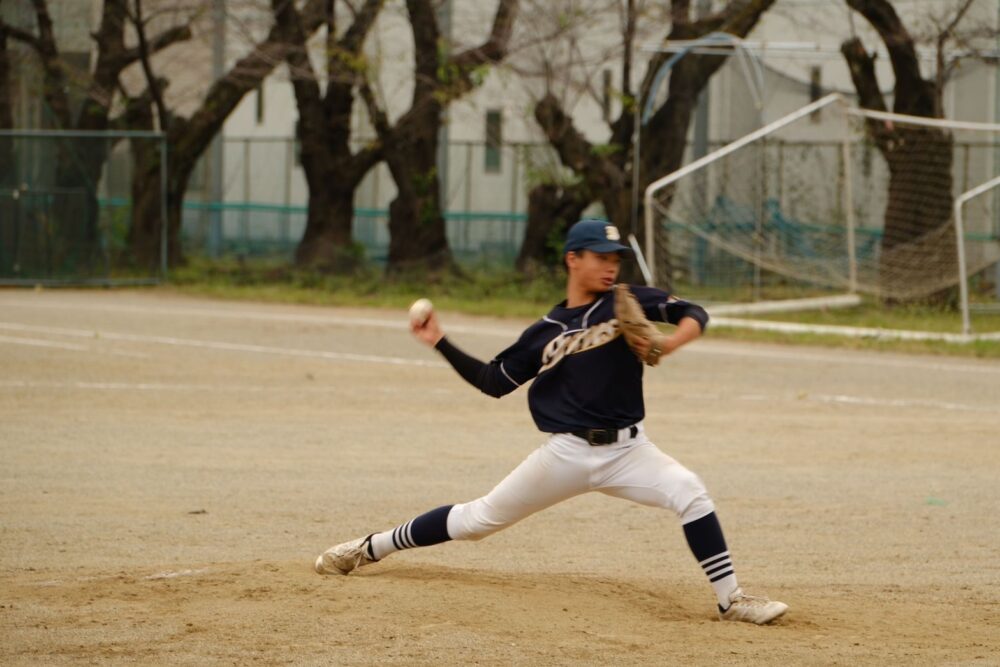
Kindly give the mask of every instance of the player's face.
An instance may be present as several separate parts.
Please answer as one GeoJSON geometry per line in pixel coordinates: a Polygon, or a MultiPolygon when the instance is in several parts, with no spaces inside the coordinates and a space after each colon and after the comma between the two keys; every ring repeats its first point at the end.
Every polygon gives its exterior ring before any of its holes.
{"type": "Polygon", "coordinates": [[[621,258],[618,253],[600,253],[585,250],[568,253],[567,262],[569,269],[569,279],[584,291],[595,294],[606,292],[612,288],[616,281],[620,270],[621,258]]]}

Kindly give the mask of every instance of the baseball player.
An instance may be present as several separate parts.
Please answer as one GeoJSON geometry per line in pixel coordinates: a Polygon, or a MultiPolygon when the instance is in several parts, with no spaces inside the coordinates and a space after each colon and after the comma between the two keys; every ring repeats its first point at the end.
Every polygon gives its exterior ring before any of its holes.
{"type": "Polygon", "coordinates": [[[568,275],[565,300],[525,330],[517,341],[486,364],[459,350],[443,332],[433,311],[424,322],[410,323],[414,337],[437,350],[465,380],[488,395],[499,398],[532,381],[528,394],[529,409],[539,430],[549,437],[487,495],[469,502],[436,508],[393,528],[334,546],[316,558],[317,573],[346,575],[358,567],[374,563],[398,551],[456,540],[480,540],[538,511],[579,494],[593,491],[672,511],[680,518],[688,545],[716,594],[720,619],[765,624],[786,613],[787,604],[745,594],[741,590],[715,508],[700,478],[652,444],[644,430],[643,360],[651,364],[701,335],[709,318],[701,307],[647,286],[615,286],[623,254],[630,253],[613,225],[601,220],[581,220],[568,230],[563,253],[568,275]],[[651,330],[628,338],[625,321],[631,326],[641,319],[651,330]],[[671,335],[661,334],[646,318],[676,325],[671,335]]]}

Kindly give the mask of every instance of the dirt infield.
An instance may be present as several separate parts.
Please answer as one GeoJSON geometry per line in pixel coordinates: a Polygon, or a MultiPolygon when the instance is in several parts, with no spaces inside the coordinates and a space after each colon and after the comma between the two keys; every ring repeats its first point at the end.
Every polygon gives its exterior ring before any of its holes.
{"type": "MultiPolygon", "coordinates": [[[[480,543],[453,543],[399,554],[345,578],[316,576],[311,561],[330,544],[394,525],[430,508],[481,496],[543,440],[529,419],[524,390],[499,401],[480,395],[405,331],[404,312],[222,303],[150,292],[0,291],[0,664],[290,664],[319,665],[1000,664],[1000,489],[1000,363],[699,341],[647,374],[647,430],[655,443],[701,475],[715,498],[743,587],[789,602],[791,612],[774,627],[753,627],[716,621],[713,598],[673,516],[594,494],[566,502],[480,543]]],[[[455,343],[484,358],[509,345],[525,322],[442,315],[455,343]]]]}

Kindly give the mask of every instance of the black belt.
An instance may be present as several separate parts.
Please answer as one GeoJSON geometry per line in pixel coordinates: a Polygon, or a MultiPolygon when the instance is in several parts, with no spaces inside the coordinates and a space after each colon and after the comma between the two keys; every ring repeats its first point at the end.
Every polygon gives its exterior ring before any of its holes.
{"type": "MultiPolygon", "coordinates": [[[[600,446],[614,444],[618,442],[620,429],[616,428],[591,428],[582,430],[569,432],[573,435],[581,438],[585,440],[592,446],[600,446]]],[[[634,438],[638,432],[638,427],[635,425],[628,427],[630,438],[634,438]]]]}

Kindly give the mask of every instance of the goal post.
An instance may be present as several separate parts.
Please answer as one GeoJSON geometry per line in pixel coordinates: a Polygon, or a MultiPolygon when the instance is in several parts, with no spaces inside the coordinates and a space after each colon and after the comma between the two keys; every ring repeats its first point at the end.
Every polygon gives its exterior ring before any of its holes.
{"type": "MultiPolygon", "coordinates": [[[[747,135],[651,183],[646,189],[644,195],[644,225],[647,262],[650,268],[654,285],[661,276],[656,275],[656,220],[658,215],[665,217],[669,215],[677,184],[687,177],[698,172],[709,171],[712,166],[747,147],[757,144],[767,137],[828,107],[839,106],[846,106],[843,97],[837,93],[833,93],[782,117],[747,135]]],[[[750,209],[758,210],[760,202],[756,202],[750,209]]],[[[852,265],[850,272],[855,273],[857,268],[852,265]]],[[[844,141],[845,151],[847,144],[846,137],[844,141]]]]}
{"type": "Polygon", "coordinates": [[[967,203],[985,193],[1000,187],[1000,175],[982,184],[965,192],[956,199],[953,213],[955,224],[956,241],[958,253],[958,265],[963,334],[968,335],[972,334],[968,280],[968,263],[965,246],[965,225],[963,211],[967,203]]]}
{"type": "MultiPolygon", "coordinates": [[[[1000,146],[1000,124],[933,119],[854,108],[839,94],[831,94],[792,112],[649,184],[644,196],[645,253],[655,285],[677,281],[694,286],[718,284],[726,270],[727,285],[743,286],[762,275],[788,293],[799,289],[867,294],[888,303],[961,301],[963,311],[968,312],[968,279],[1000,261],[998,197],[979,197],[997,187],[994,155],[1000,146]],[[661,274],[669,266],[675,275],[661,274]]],[[[963,328],[970,331],[967,314],[963,328]]],[[[760,299],[755,282],[754,300],[760,299]]]]}

